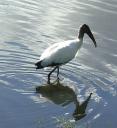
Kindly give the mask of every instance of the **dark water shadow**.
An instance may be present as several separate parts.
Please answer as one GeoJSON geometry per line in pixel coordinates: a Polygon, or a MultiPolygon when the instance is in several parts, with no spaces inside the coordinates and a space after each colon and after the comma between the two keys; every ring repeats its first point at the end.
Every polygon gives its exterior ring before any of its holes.
{"type": "Polygon", "coordinates": [[[75,109],[72,115],[76,121],[81,119],[87,115],[86,113],[86,109],[89,101],[91,97],[92,93],[90,93],[90,94],[87,98],[86,100],[81,103],[78,101],[77,96],[74,90],[68,86],[64,86],[63,84],[59,83],[55,83],[53,84],[45,85],[36,87],[36,92],[41,94],[44,97],[48,99],[54,103],[58,105],[65,106],[73,102],[74,102],[75,108],[75,109]]]}

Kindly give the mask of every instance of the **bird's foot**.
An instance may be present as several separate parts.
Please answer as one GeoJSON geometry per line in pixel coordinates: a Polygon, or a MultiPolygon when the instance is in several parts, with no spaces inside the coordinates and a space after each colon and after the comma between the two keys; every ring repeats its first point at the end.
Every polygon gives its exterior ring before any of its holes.
{"type": "Polygon", "coordinates": [[[56,81],[59,81],[57,80],[62,81],[64,80],[64,78],[59,76],[59,78],[58,76],[56,81]]]}
{"type": "Polygon", "coordinates": [[[48,79],[47,84],[51,84],[50,81],[50,79],[48,79]]]}
{"type": "Polygon", "coordinates": [[[51,83],[49,77],[47,83],[48,84],[50,84],[48,85],[53,84],[60,84],[60,80],[61,81],[64,79],[62,78],[57,77],[57,79],[52,83],[51,83]]]}
{"type": "Polygon", "coordinates": [[[59,83],[60,85],[60,78],[58,77],[56,81],[58,85],[59,83]]]}
{"type": "Polygon", "coordinates": [[[59,77],[58,76],[55,82],[55,84],[56,82],[58,86],[60,83],[60,81],[64,80],[59,77]]]}

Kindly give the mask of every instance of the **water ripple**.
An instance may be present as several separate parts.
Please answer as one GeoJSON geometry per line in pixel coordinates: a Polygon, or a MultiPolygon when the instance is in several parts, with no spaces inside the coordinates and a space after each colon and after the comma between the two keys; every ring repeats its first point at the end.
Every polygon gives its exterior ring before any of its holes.
{"type": "MultiPolygon", "coordinates": [[[[116,76],[117,72],[116,59],[117,54],[116,49],[116,33],[115,25],[117,10],[116,1],[111,2],[108,0],[106,2],[103,0],[81,0],[75,0],[71,1],[67,0],[62,1],[60,0],[50,1],[44,0],[40,2],[39,0],[5,0],[0,2],[0,21],[1,25],[0,28],[0,82],[1,88],[7,88],[17,93],[24,95],[33,101],[35,101],[31,104],[37,103],[39,104],[35,110],[37,112],[39,109],[43,111],[42,117],[46,117],[50,112],[52,116],[57,114],[60,115],[60,113],[69,113],[68,108],[64,108],[60,111],[57,111],[61,108],[59,106],[48,103],[48,101],[41,98],[35,94],[35,87],[45,84],[47,80],[47,76],[51,69],[51,68],[36,71],[34,64],[38,59],[43,50],[48,47],[48,46],[65,39],[70,39],[76,35],[78,27],[82,24],[85,23],[89,24],[95,32],[94,34],[98,43],[98,47],[96,51],[88,45],[89,40],[85,36],[86,42],[84,40],[83,48],[80,52],[79,57],[74,60],[66,65],[60,68],[60,79],[62,76],[62,83],[70,87],[72,86],[76,92],[78,98],[82,101],[88,96],[90,92],[93,92],[92,98],[94,102],[90,105],[92,105],[89,109],[89,114],[93,115],[92,120],[88,117],[87,121],[91,120],[91,121],[101,117],[103,113],[102,109],[109,106],[110,99],[114,98],[117,94],[117,80],[116,76]],[[111,23],[109,19],[105,24],[105,18],[112,19],[111,23]],[[48,111],[47,109],[52,107],[53,108],[48,111]],[[111,32],[109,28],[115,31],[111,32]],[[38,109],[39,105],[41,107],[38,109]],[[55,107],[57,109],[52,109],[55,107]]],[[[44,119],[51,122],[47,123],[49,127],[53,126],[52,119],[44,119]]],[[[56,73],[53,73],[51,81],[52,80],[53,82],[56,78],[56,73]]],[[[14,104],[11,98],[11,104],[14,104]]],[[[34,117],[36,113],[33,113],[34,117]]],[[[33,116],[29,114],[30,117],[33,116]]],[[[13,94],[13,98],[15,94],[13,94]]],[[[70,107],[71,109],[72,103],[70,107]]]]}

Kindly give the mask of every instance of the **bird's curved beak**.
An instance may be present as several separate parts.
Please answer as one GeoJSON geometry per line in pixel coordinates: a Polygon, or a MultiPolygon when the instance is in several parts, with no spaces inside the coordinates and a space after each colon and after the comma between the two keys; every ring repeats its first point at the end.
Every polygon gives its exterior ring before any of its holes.
{"type": "Polygon", "coordinates": [[[90,29],[89,29],[87,33],[88,35],[92,40],[95,46],[96,48],[97,46],[97,44],[93,35],[90,29]]]}

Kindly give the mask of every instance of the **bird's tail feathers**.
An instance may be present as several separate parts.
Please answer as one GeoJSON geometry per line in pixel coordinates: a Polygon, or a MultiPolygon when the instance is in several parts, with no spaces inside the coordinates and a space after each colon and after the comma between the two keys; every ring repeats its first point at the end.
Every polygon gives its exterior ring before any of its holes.
{"type": "Polygon", "coordinates": [[[38,61],[36,64],[35,62],[35,66],[37,66],[36,69],[40,69],[44,67],[41,65],[41,62],[43,61],[38,61]]]}

